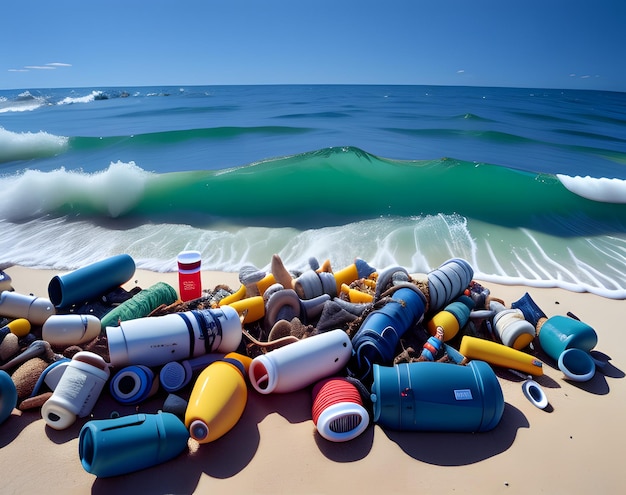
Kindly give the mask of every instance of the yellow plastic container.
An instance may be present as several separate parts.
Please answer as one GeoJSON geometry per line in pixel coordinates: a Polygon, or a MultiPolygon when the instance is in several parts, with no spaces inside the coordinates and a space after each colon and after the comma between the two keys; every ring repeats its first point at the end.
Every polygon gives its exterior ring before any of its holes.
{"type": "Polygon", "coordinates": [[[13,334],[20,338],[25,337],[30,332],[31,328],[31,324],[27,319],[23,318],[18,318],[9,322],[6,326],[10,331],[13,334]]]}
{"type": "Polygon", "coordinates": [[[220,300],[218,306],[229,305],[237,301],[243,300],[246,296],[246,287],[242,284],[237,291],[229,295],[220,300]]]}
{"type": "Polygon", "coordinates": [[[501,367],[513,369],[536,376],[543,376],[543,363],[532,355],[495,342],[466,335],[462,337],[459,352],[468,359],[482,360],[490,364],[501,367]]]}
{"type": "Polygon", "coordinates": [[[342,285],[344,284],[348,285],[359,278],[359,275],[357,267],[355,263],[354,263],[342,269],[333,273],[336,281],[337,289],[337,293],[341,293],[342,285]]]}
{"type": "Polygon", "coordinates": [[[244,315],[243,323],[245,324],[257,321],[265,316],[265,304],[263,296],[255,296],[249,297],[228,304],[240,314],[238,315],[244,315]]]}
{"type": "Polygon", "coordinates": [[[371,303],[373,300],[373,295],[366,293],[356,289],[351,289],[347,284],[341,284],[341,292],[348,295],[349,301],[353,303],[371,303]]]}
{"type": "Polygon", "coordinates": [[[438,326],[442,328],[444,332],[444,342],[447,342],[456,336],[459,330],[459,323],[456,317],[448,311],[442,310],[436,314],[428,321],[427,325],[429,332],[432,336],[436,335],[438,326]]]}
{"type": "MultiPolygon", "coordinates": [[[[264,278],[257,282],[257,286],[260,294],[263,295],[269,287],[276,283],[277,283],[275,278],[273,274],[272,273],[268,273],[264,278]]],[[[289,288],[291,287],[287,287],[285,288],[289,288]]]]}
{"type": "Polygon", "coordinates": [[[243,414],[247,401],[247,386],[245,378],[248,374],[251,358],[237,353],[229,353],[222,360],[212,363],[201,372],[194,385],[185,414],[185,425],[189,430],[191,437],[202,444],[211,442],[221,437],[233,428],[243,414]]]}

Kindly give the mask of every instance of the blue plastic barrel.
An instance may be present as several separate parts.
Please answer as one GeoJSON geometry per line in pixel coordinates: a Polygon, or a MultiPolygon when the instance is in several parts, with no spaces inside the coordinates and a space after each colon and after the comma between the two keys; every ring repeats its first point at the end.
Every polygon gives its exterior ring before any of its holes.
{"type": "Polygon", "coordinates": [[[422,362],[404,363],[393,366],[374,365],[373,372],[374,378],[371,397],[373,402],[374,422],[381,426],[396,430],[407,431],[483,432],[495,428],[501,419],[504,409],[504,399],[500,384],[492,368],[485,361],[473,360],[467,366],[438,362],[422,362]]]}

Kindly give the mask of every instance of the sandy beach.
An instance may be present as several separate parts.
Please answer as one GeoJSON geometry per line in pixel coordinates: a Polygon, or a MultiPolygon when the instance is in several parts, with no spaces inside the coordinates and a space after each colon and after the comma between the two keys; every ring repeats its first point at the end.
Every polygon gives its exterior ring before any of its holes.
{"type": "MultiPolygon", "coordinates": [[[[360,437],[345,443],[333,443],[320,438],[311,419],[311,397],[308,389],[288,394],[261,395],[250,389],[245,413],[234,429],[213,443],[198,445],[190,441],[189,450],[173,460],[145,470],[114,478],[99,479],[83,470],[78,455],[78,432],[88,418],[80,419],[67,430],[55,431],[46,426],[38,410],[23,412],[16,411],[0,428],[1,494],[46,492],[50,494],[159,493],[386,493],[540,493],[619,493],[626,479],[621,469],[625,450],[622,433],[626,401],[626,384],[623,371],[626,365],[626,338],[622,333],[624,301],[555,289],[532,288],[482,283],[492,294],[510,304],[528,291],[547,316],[562,315],[571,312],[598,332],[597,358],[611,361],[587,383],[569,381],[549,358],[544,359],[544,375],[536,379],[548,396],[549,408],[538,410],[521,392],[522,379],[504,370],[496,370],[503,391],[506,409],[499,425],[490,432],[473,434],[459,433],[393,432],[372,424],[360,437]]],[[[6,269],[16,292],[46,297],[48,282],[57,272],[12,266],[6,269]]],[[[164,397],[159,395],[138,406],[121,406],[110,401],[99,401],[93,414],[104,418],[112,413],[156,412],[164,397]]],[[[146,288],[160,280],[177,287],[176,273],[157,273],[139,270],[124,288],[146,288]]],[[[235,290],[239,285],[238,273],[202,272],[204,289],[225,283],[235,290]]]]}

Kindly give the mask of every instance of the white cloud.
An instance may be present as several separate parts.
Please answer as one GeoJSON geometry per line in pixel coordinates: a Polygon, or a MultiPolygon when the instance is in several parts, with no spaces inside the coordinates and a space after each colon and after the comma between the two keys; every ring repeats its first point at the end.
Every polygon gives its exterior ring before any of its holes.
{"type": "Polygon", "coordinates": [[[54,70],[58,68],[65,67],[72,67],[72,64],[65,63],[59,62],[51,62],[53,63],[48,63],[44,65],[29,65],[19,69],[8,69],[9,72],[27,72],[31,70],[54,70]]]}
{"type": "Polygon", "coordinates": [[[459,69],[461,70],[457,70],[457,74],[462,74],[466,71],[463,69],[459,69]]]}

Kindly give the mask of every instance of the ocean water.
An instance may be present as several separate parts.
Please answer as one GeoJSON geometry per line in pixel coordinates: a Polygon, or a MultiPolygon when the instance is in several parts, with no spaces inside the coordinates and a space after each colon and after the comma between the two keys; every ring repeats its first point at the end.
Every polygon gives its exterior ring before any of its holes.
{"type": "Polygon", "coordinates": [[[0,92],[0,266],[14,264],[67,271],[118,253],[130,253],[139,267],[162,272],[176,270],[176,253],[188,249],[201,250],[204,270],[238,271],[247,263],[268,270],[272,254],[279,253],[289,270],[306,270],[312,257],[341,269],[359,256],[378,269],[397,264],[413,272],[428,272],[453,256],[469,260],[480,280],[592,292],[608,298],[626,298],[626,93],[543,89],[408,86],[285,86],[241,86],[27,89],[0,92]]]}

